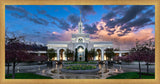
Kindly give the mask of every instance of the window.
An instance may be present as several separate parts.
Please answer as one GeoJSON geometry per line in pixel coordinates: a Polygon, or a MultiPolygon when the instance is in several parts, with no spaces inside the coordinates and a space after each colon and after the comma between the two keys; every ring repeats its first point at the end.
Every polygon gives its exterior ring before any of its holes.
{"type": "Polygon", "coordinates": [[[79,37],[78,42],[83,42],[83,40],[84,39],[80,38],[79,37]]]}

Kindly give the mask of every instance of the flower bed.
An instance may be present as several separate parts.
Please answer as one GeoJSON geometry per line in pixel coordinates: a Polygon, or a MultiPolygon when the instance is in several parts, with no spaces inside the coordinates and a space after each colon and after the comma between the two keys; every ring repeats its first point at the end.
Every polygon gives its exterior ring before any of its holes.
{"type": "Polygon", "coordinates": [[[68,73],[77,73],[75,74],[79,73],[78,74],[84,73],[88,74],[86,73],[95,73],[96,74],[100,69],[98,67],[98,62],[94,61],[84,62],[86,61],[82,61],[78,62],[64,62],[62,63],[63,67],[61,70],[61,72],[68,73]]]}
{"type": "Polygon", "coordinates": [[[96,61],[84,62],[86,61],[82,61],[78,62],[66,62],[63,64],[97,64],[97,62],[96,61]]]}
{"type": "Polygon", "coordinates": [[[61,72],[68,73],[82,74],[85,74],[83,73],[87,74],[91,73],[94,74],[92,73],[96,74],[100,69],[99,70],[98,66],[88,65],[81,64],[83,65],[77,65],[63,66],[65,67],[61,69],[61,72]]]}

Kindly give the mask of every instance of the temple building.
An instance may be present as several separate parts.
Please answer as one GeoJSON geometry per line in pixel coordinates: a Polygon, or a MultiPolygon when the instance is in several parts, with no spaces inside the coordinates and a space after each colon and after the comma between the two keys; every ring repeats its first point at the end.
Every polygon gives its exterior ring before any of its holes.
{"type": "MultiPolygon", "coordinates": [[[[89,50],[87,51],[95,50],[96,54],[97,52],[96,56],[91,57],[93,58],[88,58],[88,60],[94,60],[103,61],[108,60],[108,59],[105,54],[105,50],[108,48],[113,48],[113,43],[110,41],[91,41],[89,35],[89,34],[83,32],[84,26],[83,28],[83,24],[81,20],[81,16],[80,15],[80,20],[78,24],[78,33],[74,34],[72,34],[72,37],[70,41],[49,41],[47,45],[46,44],[48,50],[49,49],[53,49],[57,52],[54,53],[56,53],[56,57],[52,57],[54,58],[51,60],[60,61],[75,60],[75,52],[77,49],[77,60],[80,61],[85,61],[85,49],[89,50]],[[69,50],[74,51],[74,55],[72,56],[68,59],[66,55],[65,54],[66,50],[67,51],[68,48],[69,50]]],[[[119,57],[127,55],[129,52],[129,50],[116,50],[118,51],[114,51],[115,55],[115,56],[119,57]]],[[[39,56],[43,55],[47,55],[47,51],[27,51],[32,54],[37,54],[39,56]]],[[[116,61],[116,60],[111,59],[111,60],[116,61]]]]}
{"type": "Polygon", "coordinates": [[[104,54],[105,52],[103,51],[107,48],[112,48],[113,46],[112,42],[108,41],[90,41],[90,39],[89,34],[83,32],[84,26],[83,28],[83,24],[81,20],[81,16],[80,15],[80,20],[78,24],[78,33],[76,34],[72,34],[72,36],[71,41],[52,41],[48,42],[47,47],[49,48],[47,49],[52,49],[56,50],[57,56],[56,58],[55,56],[55,60],[59,60],[57,61],[63,60],[67,60],[67,56],[66,58],[65,53],[66,49],[69,49],[75,52],[76,48],[77,50],[78,61],[84,61],[85,59],[85,49],[87,48],[89,52],[91,49],[95,49],[96,52],[97,50],[97,56],[94,56],[94,60],[98,60],[102,61],[106,60],[106,56],[104,54]]]}

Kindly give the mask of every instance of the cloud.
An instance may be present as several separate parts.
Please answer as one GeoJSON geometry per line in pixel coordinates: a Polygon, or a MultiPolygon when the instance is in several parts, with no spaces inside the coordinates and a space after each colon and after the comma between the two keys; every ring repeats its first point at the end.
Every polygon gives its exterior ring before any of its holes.
{"type": "Polygon", "coordinates": [[[46,11],[44,10],[38,10],[36,11],[40,14],[46,14],[46,11]]]}
{"type": "Polygon", "coordinates": [[[146,26],[147,23],[151,21],[151,19],[149,19],[151,18],[141,17],[131,22],[129,22],[124,26],[120,29],[124,30],[122,29],[128,29],[129,32],[130,30],[131,26],[132,27],[136,28],[134,29],[136,30],[142,27],[146,26]]]}
{"type": "MultiPolygon", "coordinates": [[[[52,36],[51,37],[53,38],[49,40],[56,41],[71,41],[72,34],[77,33],[78,33],[78,29],[76,28],[74,29],[72,29],[64,30],[63,33],[59,33],[54,31],[52,32],[52,36]]],[[[49,38],[50,38],[50,37],[49,36],[49,38]]]]}
{"type": "Polygon", "coordinates": [[[46,25],[48,25],[50,23],[46,20],[41,18],[37,18],[27,17],[28,20],[33,22],[37,24],[46,25]]]}
{"type": "Polygon", "coordinates": [[[84,31],[90,34],[94,34],[98,29],[97,30],[96,24],[92,23],[94,24],[88,25],[90,24],[85,24],[84,27],[84,31]]]}
{"type": "Polygon", "coordinates": [[[69,9],[67,7],[63,7],[64,10],[70,13],[69,9]]]}
{"type": "Polygon", "coordinates": [[[102,19],[107,22],[109,20],[115,17],[117,15],[113,12],[109,12],[109,13],[103,16],[102,19]]]}
{"type": "Polygon", "coordinates": [[[146,9],[147,6],[132,6],[126,11],[126,15],[125,13],[124,17],[121,17],[123,18],[118,21],[122,24],[123,24],[133,19],[140,13],[145,9],[146,9]]]}
{"type": "Polygon", "coordinates": [[[110,12],[114,12],[113,11],[117,14],[123,15],[126,11],[127,9],[128,11],[128,7],[125,5],[120,5],[112,6],[104,5],[104,8],[110,11],[110,12]]]}
{"type": "Polygon", "coordinates": [[[75,7],[78,7],[81,12],[83,16],[84,17],[91,14],[96,14],[96,12],[94,10],[93,6],[89,5],[78,5],[75,7]]]}
{"type": "MultiPolygon", "coordinates": [[[[95,27],[97,31],[94,31],[94,33],[90,33],[90,37],[91,41],[112,41],[114,46],[114,48],[121,48],[122,50],[131,48],[136,44],[134,43],[138,40],[141,41],[145,41],[151,38],[154,38],[154,34],[152,33],[153,29],[154,28],[149,28],[141,29],[136,32],[130,32],[123,36],[119,36],[118,34],[120,34],[124,32],[125,31],[120,30],[121,26],[116,26],[115,28],[111,29],[110,29],[104,25],[106,25],[106,23],[102,21],[98,22],[96,23],[98,24],[92,24],[92,26],[90,24],[90,28],[91,27],[95,26],[95,27]],[[113,34],[109,35],[107,34],[111,33],[107,30],[114,31],[116,31],[113,34]]],[[[51,40],[58,41],[71,41],[72,34],[77,33],[78,33],[78,29],[76,28],[74,29],[70,29],[66,30],[65,29],[63,33],[59,33],[54,31],[54,32],[51,33],[55,35],[52,36],[52,38],[55,38],[51,40]]],[[[83,29],[86,30],[86,29],[87,28],[83,29]]],[[[134,29],[133,27],[132,30],[134,29]]],[[[91,30],[93,30],[92,28],[91,30]]]]}
{"type": "Polygon", "coordinates": [[[59,21],[60,20],[56,17],[54,17],[48,14],[45,14],[46,17],[50,18],[55,21],[59,21]]]}
{"type": "Polygon", "coordinates": [[[9,5],[6,5],[6,9],[8,10],[15,11],[14,13],[11,13],[11,15],[17,18],[24,18],[36,24],[47,25],[50,23],[46,20],[42,18],[37,17],[37,16],[30,13],[23,8],[22,7],[18,7],[9,5]]]}
{"type": "MultiPolygon", "coordinates": [[[[137,31],[141,28],[142,28],[147,25],[152,25],[155,23],[150,19],[153,18],[154,14],[154,9],[150,7],[153,7],[151,6],[146,6],[148,5],[144,6],[140,5],[140,6],[135,5],[133,6],[119,6],[121,5],[113,7],[104,6],[105,10],[106,9],[111,11],[109,13],[104,15],[101,19],[105,22],[107,27],[111,29],[117,27],[115,26],[119,26],[121,27],[120,30],[124,32],[120,32],[122,33],[117,35],[122,36],[123,36],[128,33],[133,31],[137,31]],[[134,28],[133,30],[130,28],[134,28]]],[[[107,35],[110,35],[114,34],[115,31],[113,31],[107,30],[111,33],[107,35]]]]}
{"type": "MultiPolygon", "coordinates": [[[[102,21],[101,21],[96,25],[98,30],[97,32],[96,30],[96,33],[90,35],[92,41],[111,41],[113,42],[115,46],[113,47],[117,47],[121,46],[121,49],[127,49],[133,47],[136,41],[137,40],[141,41],[145,41],[151,38],[154,38],[155,37],[153,33],[152,34],[153,28],[149,28],[141,29],[136,32],[129,32],[125,35],[121,36],[118,35],[120,34],[124,34],[122,33],[126,31],[120,30],[121,26],[115,26],[115,28],[111,29],[110,29],[104,25],[106,25],[106,23],[102,21]],[[107,30],[113,31],[114,29],[114,33],[110,35],[107,34],[111,33],[107,30]]],[[[131,29],[131,30],[132,31],[134,28],[131,29]]]]}
{"type": "Polygon", "coordinates": [[[68,30],[70,27],[69,23],[65,22],[67,21],[63,19],[61,19],[60,18],[58,27],[64,30],[68,30]]]}
{"type": "MultiPolygon", "coordinates": [[[[123,49],[129,48],[133,47],[136,40],[137,39],[141,41],[144,41],[150,38],[154,38],[153,29],[155,28],[150,28],[146,27],[149,25],[153,25],[155,24],[154,19],[155,14],[154,10],[154,6],[137,6],[133,5],[129,6],[117,5],[119,6],[104,6],[104,11],[107,10],[102,16],[100,21],[98,21],[88,24],[87,21],[84,25],[84,32],[89,33],[92,41],[113,41],[113,42],[115,46],[113,47],[120,47],[123,49]]],[[[38,15],[35,15],[29,12],[25,9],[21,7],[17,6],[10,6],[6,5],[6,10],[14,11],[10,13],[12,14],[11,15],[17,18],[23,18],[36,24],[39,24],[47,26],[51,23],[52,24],[58,28],[63,29],[59,32],[60,31],[51,31],[48,29],[46,33],[42,32],[28,35],[26,36],[32,40],[31,36],[32,37],[35,37],[34,41],[46,42],[50,40],[65,41],[70,41],[72,36],[72,33],[77,33],[78,31],[77,27],[79,20],[79,15],[74,14],[70,14],[66,19],[62,18],[60,18],[47,14],[45,10],[37,10],[38,14],[44,15],[44,19],[43,17],[38,17],[38,15]]],[[[87,16],[96,14],[95,10],[94,10],[93,6],[87,5],[80,5],[78,6],[74,6],[76,7],[80,10],[83,16],[83,21],[87,16]]],[[[64,7],[63,10],[72,12],[71,11],[64,7]]],[[[42,30],[37,30],[40,31],[42,30]]]]}
{"type": "Polygon", "coordinates": [[[7,10],[16,11],[23,14],[24,17],[28,15],[30,13],[28,12],[23,8],[21,7],[18,7],[10,5],[6,5],[5,7],[7,10]]]}
{"type": "Polygon", "coordinates": [[[26,16],[22,15],[21,15],[17,13],[11,13],[11,16],[13,16],[17,18],[24,18],[26,16]]]}
{"type": "Polygon", "coordinates": [[[62,29],[66,30],[71,27],[70,26],[70,25],[66,20],[62,19],[58,19],[57,17],[54,17],[48,14],[47,15],[45,10],[38,10],[36,11],[40,14],[46,15],[45,16],[52,19],[54,21],[50,22],[47,20],[43,18],[41,18],[37,16],[30,13],[23,8],[21,7],[14,6],[10,6],[6,5],[6,9],[8,10],[15,11],[14,13],[11,13],[11,15],[17,18],[24,18],[36,24],[38,24],[45,25],[45,26],[49,24],[50,23],[51,23],[62,29]]]}
{"type": "Polygon", "coordinates": [[[64,30],[68,30],[68,28],[71,28],[69,23],[64,19],[62,17],[62,19],[55,17],[52,16],[48,14],[45,14],[45,16],[53,20],[51,23],[55,25],[59,28],[63,29],[64,30]]]}
{"type": "Polygon", "coordinates": [[[68,21],[72,24],[72,28],[75,28],[78,24],[79,20],[80,22],[80,17],[74,14],[70,14],[67,18],[68,21]]]}

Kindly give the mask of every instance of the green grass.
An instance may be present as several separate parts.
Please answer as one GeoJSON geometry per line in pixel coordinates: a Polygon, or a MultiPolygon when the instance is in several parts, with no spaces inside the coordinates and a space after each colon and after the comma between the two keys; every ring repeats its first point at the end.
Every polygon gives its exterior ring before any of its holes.
{"type": "Polygon", "coordinates": [[[97,62],[93,61],[88,62],[82,61],[78,61],[80,62],[67,62],[64,64],[97,64],[97,62]]]}
{"type": "MultiPolygon", "coordinates": [[[[51,79],[53,78],[49,77],[39,75],[32,73],[15,73],[15,79],[51,79]]],[[[9,77],[5,79],[12,79],[12,74],[9,74],[9,77]]]]}
{"type": "Polygon", "coordinates": [[[68,66],[64,67],[64,69],[71,70],[89,70],[96,69],[96,66],[86,65],[74,65],[72,66],[68,66]]]}
{"type": "MultiPolygon", "coordinates": [[[[116,75],[106,78],[107,79],[139,79],[139,75],[138,72],[125,72],[127,73],[123,73],[116,75]]],[[[144,79],[155,79],[155,74],[153,73],[148,73],[151,75],[144,75],[142,74],[141,78],[144,79]]]]}

